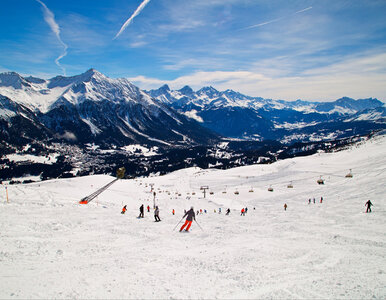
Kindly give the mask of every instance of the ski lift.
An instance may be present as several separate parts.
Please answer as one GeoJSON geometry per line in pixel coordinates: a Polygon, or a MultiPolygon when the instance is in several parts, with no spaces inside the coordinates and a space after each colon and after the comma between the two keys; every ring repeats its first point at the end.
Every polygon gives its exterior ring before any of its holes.
{"type": "Polygon", "coordinates": [[[213,195],[215,193],[212,191],[210,191],[210,195],[213,195]]]}
{"type": "Polygon", "coordinates": [[[251,186],[251,189],[249,191],[250,193],[255,191],[253,189],[251,186]]]}
{"type": "Polygon", "coordinates": [[[345,177],[348,178],[352,178],[353,176],[351,168],[349,172],[345,177]]]}
{"type": "Polygon", "coordinates": [[[224,194],[228,193],[226,191],[222,191],[223,195],[224,194]]]}
{"type": "Polygon", "coordinates": [[[287,188],[293,188],[292,180],[287,186],[287,188]]]}
{"type": "Polygon", "coordinates": [[[270,186],[268,189],[269,192],[273,192],[274,191],[271,185],[270,186]]]}
{"type": "Polygon", "coordinates": [[[192,191],[192,195],[195,195],[197,193],[193,192],[192,191]]]}
{"type": "Polygon", "coordinates": [[[239,192],[237,190],[233,193],[236,195],[239,195],[239,192]]]}
{"type": "Polygon", "coordinates": [[[324,185],[324,179],[323,181],[322,176],[320,176],[320,177],[317,181],[318,184],[320,185],[324,185]]]}

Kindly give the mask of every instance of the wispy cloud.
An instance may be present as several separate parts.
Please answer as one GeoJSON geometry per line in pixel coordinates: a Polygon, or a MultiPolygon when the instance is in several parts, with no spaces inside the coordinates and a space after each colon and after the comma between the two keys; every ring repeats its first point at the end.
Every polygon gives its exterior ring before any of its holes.
{"type": "Polygon", "coordinates": [[[311,9],[313,8],[311,7],[307,7],[307,8],[300,10],[287,16],[278,18],[268,21],[264,22],[254,25],[250,26],[240,29],[241,30],[245,30],[254,28],[270,24],[281,20],[289,17],[296,14],[302,13],[311,9]]]}
{"type": "Polygon", "coordinates": [[[140,14],[140,13],[150,1],[151,0],[144,0],[138,7],[135,11],[131,16],[131,17],[126,20],[126,21],[122,26],[119,31],[113,39],[114,39],[118,38],[121,34],[132,22],[135,17],[140,14]]]}
{"type": "Polygon", "coordinates": [[[60,28],[58,24],[55,20],[55,17],[51,10],[49,10],[47,6],[41,1],[40,0],[36,0],[37,2],[41,4],[43,9],[44,19],[51,29],[52,31],[56,36],[58,40],[63,47],[63,52],[60,56],[55,59],[55,63],[61,68],[64,74],[65,75],[66,75],[66,71],[64,67],[60,64],[60,60],[67,55],[67,51],[68,47],[62,40],[60,36],[60,28]]]}

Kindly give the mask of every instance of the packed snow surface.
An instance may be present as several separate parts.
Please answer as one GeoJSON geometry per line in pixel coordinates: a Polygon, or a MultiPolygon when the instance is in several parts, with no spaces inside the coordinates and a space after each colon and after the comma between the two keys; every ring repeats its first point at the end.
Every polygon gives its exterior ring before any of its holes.
{"type": "Polygon", "coordinates": [[[365,299],[386,297],[386,201],[385,197],[386,167],[386,139],[378,137],[351,149],[334,153],[324,153],[281,161],[268,165],[257,165],[225,170],[184,169],[165,176],[118,181],[87,205],[78,204],[79,200],[111,181],[113,177],[101,175],[8,186],[9,203],[4,188],[1,192],[0,217],[0,299],[38,298],[57,299],[69,298],[120,299],[124,298],[167,299],[205,298],[240,299],[273,298],[365,299]],[[178,233],[183,211],[191,207],[208,211],[197,216],[189,233],[178,233]],[[161,222],[155,223],[152,213],[153,200],[152,185],[156,194],[155,200],[160,209],[161,222]],[[152,208],[142,220],[137,218],[141,203],[152,208]],[[365,202],[371,198],[373,213],[365,213],[365,202]],[[205,185],[209,186],[205,200],[200,187],[205,185]],[[240,216],[241,207],[249,207],[246,216],[240,216]],[[127,205],[128,212],[121,214],[122,205],[127,205]],[[345,178],[350,168],[354,178],[345,178]],[[316,184],[321,175],[325,185],[316,184]],[[229,216],[224,215],[227,208],[232,209],[229,216]],[[283,207],[285,203],[289,206],[285,212],[283,207]],[[287,188],[291,181],[294,188],[287,188]],[[271,185],[273,192],[267,190],[271,185]]]}

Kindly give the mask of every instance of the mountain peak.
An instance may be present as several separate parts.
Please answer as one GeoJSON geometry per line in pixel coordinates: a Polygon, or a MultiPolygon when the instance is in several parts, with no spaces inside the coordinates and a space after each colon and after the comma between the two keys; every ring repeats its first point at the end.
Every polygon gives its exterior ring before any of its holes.
{"type": "Polygon", "coordinates": [[[166,84],[165,84],[159,88],[159,91],[170,91],[170,87],[166,84]]]}
{"type": "Polygon", "coordinates": [[[192,95],[194,92],[192,88],[189,86],[187,85],[183,87],[183,88],[179,90],[177,90],[181,93],[185,95],[192,95]]]}
{"type": "Polygon", "coordinates": [[[90,68],[90,69],[83,73],[82,74],[69,77],[59,75],[51,79],[50,78],[50,82],[48,86],[50,88],[59,87],[63,87],[71,84],[83,82],[88,82],[94,79],[98,80],[107,78],[107,77],[98,71],[92,68],[90,68]]]}
{"type": "Polygon", "coordinates": [[[107,77],[95,69],[94,68],[90,68],[90,69],[83,73],[79,75],[78,76],[83,79],[85,79],[81,81],[88,81],[92,79],[90,78],[103,78],[107,77]]]}
{"type": "Polygon", "coordinates": [[[3,72],[5,73],[0,73],[0,86],[8,87],[12,87],[16,89],[21,89],[23,85],[24,86],[30,86],[30,84],[21,76],[18,73],[14,72],[3,72]]]}

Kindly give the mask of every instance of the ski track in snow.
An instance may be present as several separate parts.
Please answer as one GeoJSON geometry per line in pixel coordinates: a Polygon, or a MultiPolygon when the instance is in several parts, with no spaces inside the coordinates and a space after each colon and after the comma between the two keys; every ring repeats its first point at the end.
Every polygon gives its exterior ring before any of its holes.
{"type": "Polygon", "coordinates": [[[203,170],[196,168],[181,170],[165,176],[118,181],[87,205],[79,205],[78,201],[112,180],[110,176],[100,175],[8,186],[10,203],[6,202],[2,189],[0,196],[0,299],[43,298],[84,298],[103,299],[107,298],[186,299],[254,299],[258,298],[315,299],[362,299],[386,297],[386,205],[385,201],[386,137],[373,139],[362,146],[331,154],[324,153],[281,161],[268,165],[257,165],[225,170],[203,170]],[[180,233],[173,229],[191,204],[197,209],[207,209],[207,213],[196,217],[204,232],[193,222],[190,233],[180,233]],[[150,183],[154,183],[157,204],[160,208],[161,222],[155,224],[152,212],[145,212],[145,219],[137,219],[139,205],[152,206],[154,198],[150,192],[150,183]],[[373,213],[366,215],[364,204],[369,198],[373,203],[373,213]],[[199,187],[208,184],[210,189],[205,200],[199,187]],[[245,206],[249,207],[246,216],[240,216],[240,209],[245,206]],[[321,174],[326,185],[317,185],[316,181],[321,174]],[[354,178],[344,178],[349,169],[353,170],[354,178]],[[125,215],[119,214],[123,205],[127,205],[128,210],[125,215]],[[230,216],[225,216],[225,211],[229,206],[232,210],[230,216]],[[316,198],[316,203],[308,204],[308,198],[316,198]],[[286,187],[290,181],[294,184],[293,190],[286,187]],[[270,184],[275,192],[266,191],[270,184]],[[284,202],[288,204],[287,212],[283,208],[284,202]],[[223,214],[217,213],[220,206],[223,214]],[[321,195],[325,201],[319,203],[321,195]],[[176,215],[170,213],[174,207],[176,215]]]}

